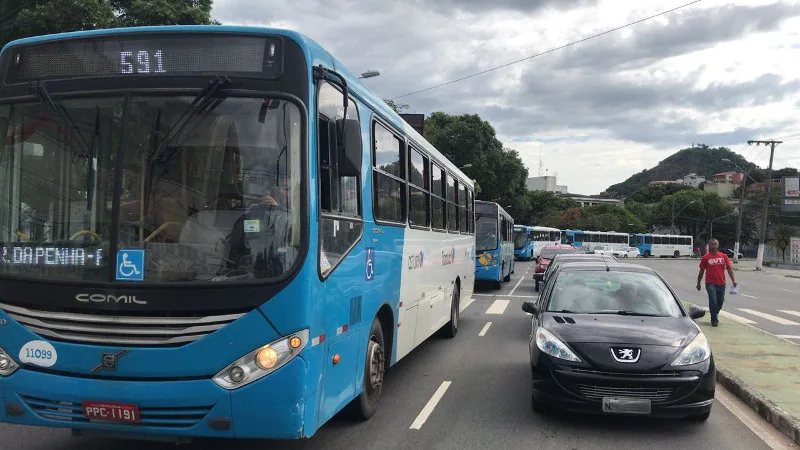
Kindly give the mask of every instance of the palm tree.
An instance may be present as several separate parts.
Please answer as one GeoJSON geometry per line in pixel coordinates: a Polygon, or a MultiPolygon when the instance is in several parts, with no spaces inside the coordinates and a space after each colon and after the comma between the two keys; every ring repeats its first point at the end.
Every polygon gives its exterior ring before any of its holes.
{"type": "Polygon", "coordinates": [[[785,253],[791,244],[791,238],[795,236],[796,231],[794,227],[786,224],[779,224],[773,228],[774,238],[773,240],[777,249],[782,252],[782,261],[785,262],[785,253]]]}

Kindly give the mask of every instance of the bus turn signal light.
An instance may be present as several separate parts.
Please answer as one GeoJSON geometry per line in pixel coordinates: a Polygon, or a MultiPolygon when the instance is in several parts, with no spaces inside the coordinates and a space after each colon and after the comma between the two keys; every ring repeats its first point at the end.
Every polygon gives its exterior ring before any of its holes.
{"type": "Polygon", "coordinates": [[[300,347],[302,345],[302,341],[301,338],[294,336],[296,337],[292,337],[289,342],[290,347],[295,348],[295,349],[300,347]]]}
{"type": "Polygon", "coordinates": [[[333,357],[333,361],[332,359],[334,365],[338,364],[340,360],[340,356],[339,354],[335,354],[333,357]]]}

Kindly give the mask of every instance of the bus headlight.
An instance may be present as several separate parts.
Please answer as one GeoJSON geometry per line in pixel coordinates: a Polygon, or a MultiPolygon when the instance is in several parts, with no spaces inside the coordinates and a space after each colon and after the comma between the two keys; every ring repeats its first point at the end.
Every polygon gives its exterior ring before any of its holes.
{"type": "Polygon", "coordinates": [[[19,366],[13,358],[0,347],[0,376],[8,376],[14,373],[19,367],[19,366]]]}
{"type": "Polygon", "coordinates": [[[274,341],[257,349],[238,359],[220,371],[213,377],[213,381],[222,388],[230,390],[237,389],[261,378],[283,366],[303,350],[309,341],[309,330],[305,329],[274,341]]]}

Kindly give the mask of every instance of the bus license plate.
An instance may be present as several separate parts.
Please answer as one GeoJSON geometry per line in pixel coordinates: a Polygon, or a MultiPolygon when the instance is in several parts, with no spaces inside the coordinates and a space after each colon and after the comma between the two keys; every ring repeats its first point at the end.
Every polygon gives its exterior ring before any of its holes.
{"type": "Polygon", "coordinates": [[[109,402],[104,402],[84,401],[82,404],[84,415],[91,421],[119,422],[126,423],[140,423],[140,418],[138,405],[109,402]]]}

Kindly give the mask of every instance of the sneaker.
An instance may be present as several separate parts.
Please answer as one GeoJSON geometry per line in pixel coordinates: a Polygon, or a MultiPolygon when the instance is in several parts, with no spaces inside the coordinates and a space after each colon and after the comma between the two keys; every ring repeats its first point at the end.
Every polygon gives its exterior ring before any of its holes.
{"type": "Polygon", "coordinates": [[[712,321],[711,323],[712,327],[717,327],[719,322],[717,321],[712,321]]]}

